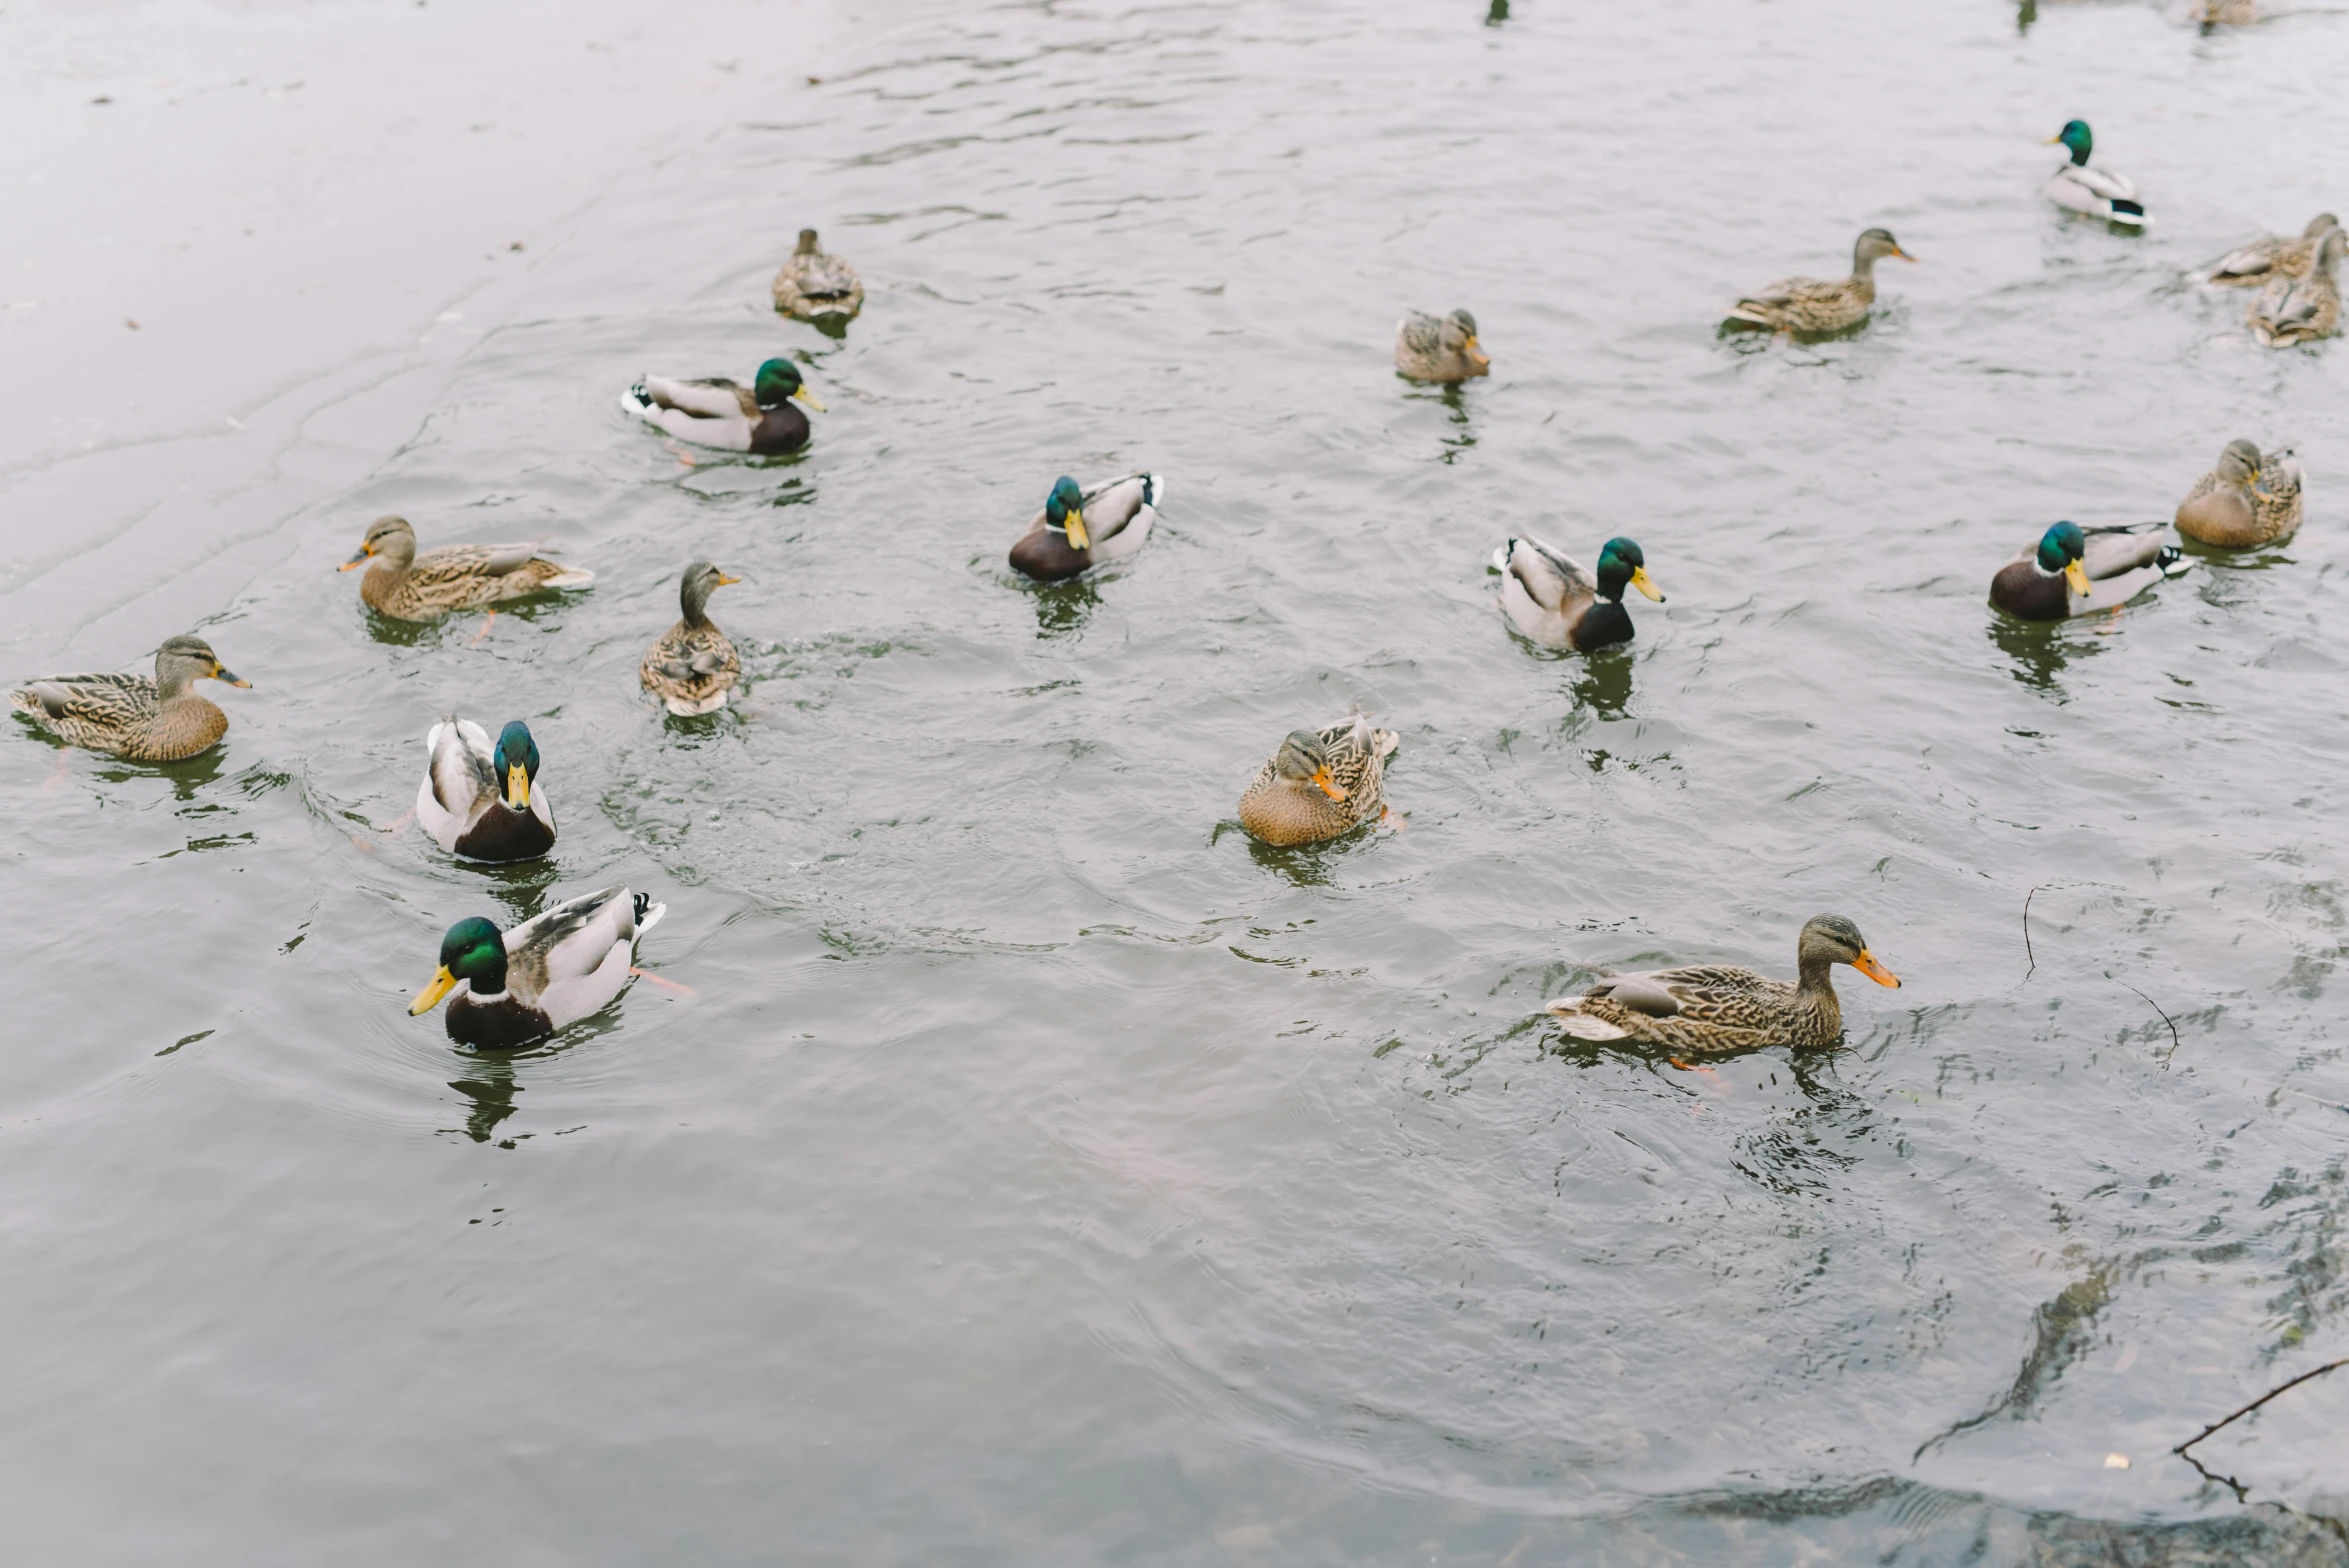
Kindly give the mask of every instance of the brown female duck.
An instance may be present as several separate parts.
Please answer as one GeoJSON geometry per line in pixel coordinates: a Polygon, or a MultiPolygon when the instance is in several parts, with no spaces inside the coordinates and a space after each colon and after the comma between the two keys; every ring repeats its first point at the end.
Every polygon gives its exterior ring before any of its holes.
{"type": "Polygon", "coordinates": [[[640,666],[641,687],[659,696],[671,713],[681,716],[705,715],[725,705],[740,677],[740,662],[732,642],[706,614],[708,600],[717,587],[739,582],[704,560],[695,560],[684,568],[680,589],[682,616],[645,654],[640,666]]]}
{"type": "Polygon", "coordinates": [[[2287,450],[2263,455],[2255,443],[2238,438],[2222,450],[2216,467],[2202,477],[2176,511],[2175,523],[2181,534],[2205,544],[2225,548],[2242,548],[2279,542],[2292,536],[2302,522],[2302,474],[2295,455],[2287,450]]]}
{"type": "Polygon", "coordinates": [[[2276,277],[2296,278],[2305,276],[2313,265],[2318,248],[2326,235],[2340,227],[2339,219],[2330,212],[2317,214],[2298,237],[2270,236],[2234,250],[2214,265],[2208,281],[2224,286],[2264,285],[2276,277]]]}
{"type": "Polygon", "coordinates": [[[860,312],[865,294],[854,268],[842,258],[821,251],[816,229],[801,229],[796,248],[773,279],[772,291],[776,310],[791,317],[812,322],[824,317],[845,323],[860,312]]]}
{"type": "Polygon", "coordinates": [[[1887,229],[1871,228],[1862,232],[1855,243],[1852,274],[1840,281],[1800,277],[1782,279],[1738,301],[1727,313],[1726,321],[1744,326],[1806,333],[1837,332],[1865,320],[1876,296],[1873,268],[1876,261],[1889,256],[1913,262],[1887,229]]]}
{"type": "Polygon", "coordinates": [[[1408,378],[1425,382],[1455,383],[1490,374],[1490,359],[1479,347],[1477,323],[1466,309],[1456,309],[1441,319],[1416,311],[1407,312],[1398,322],[1395,355],[1396,371],[1408,378]]]}
{"type": "Polygon", "coordinates": [[[1318,731],[1298,730],[1285,737],[1275,755],[1265,763],[1240,800],[1237,813],[1244,828],[1259,840],[1278,847],[1329,840],[1388,815],[1383,797],[1383,760],[1395,750],[1399,739],[1393,731],[1374,729],[1359,711],[1346,720],[1318,731]]]}
{"type": "Polygon", "coordinates": [[[12,705],[69,745],[105,752],[136,762],[154,763],[176,761],[198,754],[220,741],[229,724],[221,708],[190,689],[196,680],[211,678],[242,689],[250,684],[223,667],[205,640],[189,634],[169,638],[156,653],[154,676],[106,672],[47,676],[34,679],[12,692],[12,705]]]}
{"type": "Polygon", "coordinates": [[[459,610],[488,607],[544,592],[588,587],[595,574],[536,556],[537,544],[465,545],[440,547],[418,556],[413,528],[404,518],[388,514],[371,525],[358,552],[339,569],[368,568],[360,584],[362,602],[381,615],[404,621],[427,622],[459,610]]]}
{"type": "Polygon", "coordinates": [[[1781,1045],[1803,1050],[1833,1047],[1842,1038],[1842,1015],[1830,972],[1835,964],[1849,964],[1882,986],[1899,987],[1900,980],[1874,958],[1856,925],[1845,917],[1823,913],[1805,923],[1798,940],[1798,980],[1792,985],[1739,966],[1692,966],[1613,977],[1589,988],[1581,997],[1553,1003],[1547,1010],[1562,1020],[1568,1037],[1587,1042],[1631,1041],[1683,1054],[1714,1055],[1781,1045]]]}
{"type": "Polygon", "coordinates": [[[2296,278],[2280,276],[2272,280],[2245,318],[2252,333],[2268,346],[2282,347],[2329,337],[2338,329],[2341,305],[2337,270],[2345,256],[2349,256],[2349,231],[2336,228],[2322,237],[2307,275],[2296,278]]]}

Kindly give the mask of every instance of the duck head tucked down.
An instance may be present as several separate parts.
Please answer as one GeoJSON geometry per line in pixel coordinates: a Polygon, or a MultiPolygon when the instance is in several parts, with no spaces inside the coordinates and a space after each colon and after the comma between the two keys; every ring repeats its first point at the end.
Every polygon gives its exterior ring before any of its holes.
{"type": "Polygon", "coordinates": [[[2232,549],[2281,542],[2294,534],[2302,519],[2302,474],[2295,455],[2287,450],[2264,455],[2249,439],[2236,439],[2223,448],[2215,468],[2201,478],[2176,511],[2174,522],[2181,533],[2206,545],[2232,549]]]}

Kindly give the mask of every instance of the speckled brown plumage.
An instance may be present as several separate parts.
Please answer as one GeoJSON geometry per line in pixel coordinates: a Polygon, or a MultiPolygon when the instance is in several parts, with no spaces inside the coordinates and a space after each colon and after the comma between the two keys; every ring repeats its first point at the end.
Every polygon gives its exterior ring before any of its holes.
{"type": "Polygon", "coordinates": [[[1246,831],[1270,845],[1286,846],[1332,839],[1384,816],[1383,760],[1395,750],[1399,738],[1391,731],[1374,729],[1360,713],[1319,731],[1294,731],[1261,769],[1239,801],[1238,815],[1246,831]],[[1316,778],[1324,777],[1344,798],[1335,798],[1316,778]]]}
{"type": "Polygon", "coordinates": [[[740,660],[730,640],[706,614],[707,600],[717,587],[738,581],[704,560],[688,564],[679,585],[682,616],[646,653],[640,665],[640,684],[662,700],[671,712],[685,717],[712,712],[726,703],[740,676],[740,660]]]}
{"type": "Polygon", "coordinates": [[[372,524],[358,553],[343,565],[345,570],[367,566],[360,588],[362,601],[378,613],[398,620],[429,621],[459,610],[486,607],[549,591],[586,587],[594,581],[593,573],[537,557],[534,544],[444,546],[418,555],[412,526],[402,517],[385,516],[372,524]]]}
{"type": "Polygon", "coordinates": [[[195,755],[218,743],[229,726],[224,710],[190,689],[195,680],[210,678],[243,688],[249,684],[224,668],[203,639],[185,634],[168,640],[156,654],[154,676],[107,672],[47,676],[32,680],[12,693],[12,704],[69,745],[110,753],[131,761],[153,763],[176,761],[195,755]]]}
{"type": "Polygon", "coordinates": [[[854,268],[841,257],[822,252],[815,229],[802,229],[795,250],[775,276],[772,287],[775,308],[786,315],[811,322],[822,316],[845,322],[860,313],[865,294],[854,268]]]}
{"type": "Polygon", "coordinates": [[[1549,1010],[1563,1020],[1569,1036],[1589,1042],[1626,1040],[1686,1055],[1716,1055],[1775,1046],[1815,1049],[1836,1045],[1842,1037],[1842,1016],[1830,973],[1833,964],[1850,963],[1882,984],[1896,986],[1900,983],[1874,959],[1856,926],[1843,916],[1819,915],[1807,922],[1798,938],[1798,980],[1792,985],[1738,966],[1692,966],[1614,977],[1590,987],[1581,997],[1553,1004],[1549,1010]]]}
{"type": "Polygon", "coordinates": [[[1886,229],[1872,228],[1863,232],[1855,243],[1852,275],[1836,281],[1802,277],[1782,279],[1738,301],[1727,313],[1727,320],[1745,325],[1808,333],[1840,331],[1864,320],[1877,297],[1872,268],[1877,260],[1890,256],[1912,261],[1886,229]]]}
{"type": "Polygon", "coordinates": [[[2209,546],[2240,548],[2280,542],[2295,533],[2303,518],[2302,475],[2295,455],[2287,450],[2265,455],[2249,440],[2237,440],[2222,451],[2217,467],[2201,477],[2174,514],[2179,532],[2209,546]]]}

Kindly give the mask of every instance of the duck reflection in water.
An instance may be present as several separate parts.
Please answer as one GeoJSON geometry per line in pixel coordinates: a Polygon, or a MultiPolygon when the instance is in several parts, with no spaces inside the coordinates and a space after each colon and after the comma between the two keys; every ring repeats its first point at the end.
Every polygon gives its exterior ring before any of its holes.
{"type": "Polygon", "coordinates": [[[1486,26],[1498,26],[1508,22],[1510,15],[1509,0],[1491,0],[1485,22],[1486,26]]]}
{"type": "Polygon", "coordinates": [[[560,866],[550,855],[539,860],[498,864],[468,865],[466,869],[480,873],[478,880],[483,890],[506,907],[506,913],[500,923],[507,928],[521,924],[547,907],[550,890],[560,875],[560,866]]]}
{"type": "Polygon", "coordinates": [[[1600,719],[1612,721],[1622,718],[1633,694],[1636,654],[1628,647],[1618,646],[1597,651],[1581,659],[1571,684],[1574,697],[1600,719]]]}
{"type": "Polygon", "coordinates": [[[1031,589],[1037,619],[1039,640],[1073,637],[1082,633],[1100,602],[1098,593],[1090,578],[1078,578],[1051,584],[1038,585],[1031,589]]]}
{"type": "MultiPolygon", "coordinates": [[[[497,1127],[515,1114],[514,1096],[523,1090],[516,1080],[512,1056],[479,1056],[470,1065],[473,1075],[450,1082],[448,1086],[470,1102],[463,1129],[440,1129],[449,1132],[461,1131],[472,1141],[485,1144],[495,1139],[497,1127]]],[[[496,1140],[501,1148],[514,1149],[518,1141],[512,1137],[496,1140]]]]}
{"type": "MultiPolygon", "coordinates": [[[[125,764],[111,759],[95,770],[95,777],[108,784],[118,784],[141,779],[163,779],[168,781],[176,801],[185,804],[195,800],[199,792],[216,781],[222,774],[226,748],[216,745],[192,757],[173,762],[149,764],[125,764]]],[[[69,748],[59,747],[61,757],[69,753],[69,748]]]]}
{"type": "Polygon", "coordinates": [[[2028,687],[2062,700],[2066,694],[2059,678],[2074,658],[2089,658],[2104,651],[2101,634],[2110,627],[2101,623],[2091,628],[2063,622],[2023,622],[2004,616],[1993,617],[1989,630],[1990,639],[2015,663],[2015,679],[2028,687]]]}

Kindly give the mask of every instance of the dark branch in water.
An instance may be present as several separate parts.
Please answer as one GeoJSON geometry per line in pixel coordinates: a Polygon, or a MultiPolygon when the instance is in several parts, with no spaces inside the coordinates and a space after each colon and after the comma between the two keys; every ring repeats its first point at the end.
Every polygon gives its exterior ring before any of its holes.
{"type": "Polygon", "coordinates": [[[2162,1016],[2173,1037],[2172,1051],[2160,1057],[2163,1070],[2168,1070],[2169,1063],[2180,1043],[2178,1034],[2174,1022],[2166,1012],[2146,994],[2126,982],[2118,982],[2138,996],[2162,1016]]]}
{"type": "Polygon", "coordinates": [[[2031,901],[2036,892],[2042,889],[2042,885],[2033,887],[2027,892],[2022,917],[2027,956],[2031,961],[2025,977],[2027,981],[2035,971],[2036,964],[2030,936],[2029,917],[2031,901]]]}
{"type": "Polygon", "coordinates": [[[2187,1458],[2187,1450],[2246,1415],[2251,1413],[2298,1385],[2349,1365],[2349,1356],[2322,1365],[2291,1379],[2208,1426],[2191,1438],[2173,1448],[2172,1453],[2187,1458]]]}

